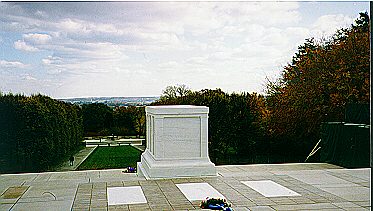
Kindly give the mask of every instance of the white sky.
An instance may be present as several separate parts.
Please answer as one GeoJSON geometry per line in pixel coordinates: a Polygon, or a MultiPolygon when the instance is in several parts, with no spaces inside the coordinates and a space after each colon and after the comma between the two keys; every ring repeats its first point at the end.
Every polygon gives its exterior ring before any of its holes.
{"type": "Polygon", "coordinates": [[[158,96],[167,85],[184,84],[195,90],[220,88],[227,92],[264,92],[267,77],[271,79],[278,77],[283,66],[290,62],[299,45],[308,37],[327,37],[334,33],[337,28],[349,26],[358,16],[359,12],[369,11],[369,2],[88,2],[12,3],[0,2],[0,91],[23,94],[40,93],[56,98],[98,96],[158,96]]]}

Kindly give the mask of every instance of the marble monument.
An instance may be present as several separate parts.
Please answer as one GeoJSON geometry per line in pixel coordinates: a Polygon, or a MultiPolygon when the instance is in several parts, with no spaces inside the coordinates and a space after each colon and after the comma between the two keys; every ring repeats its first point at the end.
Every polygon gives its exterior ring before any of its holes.
{"type": "Polygon", "coordinates": [[[144,175],[147,179],[158,178],[198,177],[203,176],[216,176],[216,171],[215,166],[210,160],[208,154],[208,116],[209,108],[205,106],[179,105],[170,105],[166,106],[146,106],[146,149],[141,156],[141,162],[138,162],[137,167],[138,175],[144,175]]]}

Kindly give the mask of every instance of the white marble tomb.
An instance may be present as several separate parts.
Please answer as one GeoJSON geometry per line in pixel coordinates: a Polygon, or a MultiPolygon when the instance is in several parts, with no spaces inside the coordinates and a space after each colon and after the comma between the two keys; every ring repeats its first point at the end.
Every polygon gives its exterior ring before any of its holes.
{"type": "Polygon", "coordinates": [[[244,184],[258,192],[262,195],[266,197],[283,197],[298,196],[302,196],[296,192],[285,187],[277,183],[270,180],[262,180],[260,181],[242,181],[240,182],[244,184]]]}
{"type": "Polygon", "coordinates": [[[113,205],[132,204],[138,204],[147,203],[147,202],[146,198],[142,190],[141,186],[130,186],[126,187],[108,187],[107,190],[108,206],[113,205]]]}
{"type": "Polygon", "coordinates": [[[207,196],[209,198],[218,198],[225,199],[225,197],[208,183],[183,183],[181,184],[176,184],[176,185],[179,189],[190,202],[195,201],[206,200],[207,196]]]}
{"type": "Polygon", "coordinates": [[[146,149],[141,156],[141,161],[137,164],[138,174],[144,176],[148,179],[153,178],[168,178],[187,177],[210,176],[216,176],[216,171],[215,166],[210,160],[208,154],[208,107],[202,106],[180,105],[171,105],[167,106],[146,106],[146,137],[147,144],[146,149]]]}

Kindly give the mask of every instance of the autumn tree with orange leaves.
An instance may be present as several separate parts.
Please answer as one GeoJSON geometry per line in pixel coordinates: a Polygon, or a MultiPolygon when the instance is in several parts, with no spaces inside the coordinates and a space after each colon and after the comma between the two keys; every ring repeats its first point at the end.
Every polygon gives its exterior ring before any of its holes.
{"type": "Polygon", "coordinates": [[[360,13],[360,17],[349,28],[340,30],[335,33],[333,37],[328,40],[307,39],[305,43],[299,47],[297,52],[290,63],[285,67],[280,78],[275,82],[269,82],[267,88],[267,100],[268,108],[270,112],[267,124],[270,138],[273,147],[277,147],[277,150],[286,153],[290,153],[301,155],[308,153],[319,139],[319,131],[321,122],[336,121],[344,121],[345,106],[349,103],[369,103],[369,95],[370,83],[369,79],[370,69],[369,32],[369,17],[367,13],[360,13]]]}

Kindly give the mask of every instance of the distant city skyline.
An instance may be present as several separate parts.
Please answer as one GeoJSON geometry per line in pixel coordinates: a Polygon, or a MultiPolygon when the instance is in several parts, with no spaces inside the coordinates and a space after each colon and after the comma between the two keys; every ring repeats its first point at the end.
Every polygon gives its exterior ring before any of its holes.
{"type": "Polygon", "coordinates": [[[369,2],[250,2],[41,2],[0,2],[0,92],[22,93],[27,95],[41,93],[55,98],[110,97],[120,96],[131,97],[143,97],[160,96],[163,89],[168,85],[185,84],[193,90],[221,88],[224,92],[252,92],[263,93],[267,78],[274,80],[279,77],[283,67],[291,60],[299,45],[303,44],[306,38],[327,38],[341,27],[349,27],[359,15],[359,12],[369,12],[369,2]]]}
{"type": "Polygon", "coordinates": [[[77,98],[57,99],[59,100],[79,105],[95,103],[102,103],[112,107],[123,106],[141,106],[148,105],[155,101],[159,99],[160,98],[155,96],[153,97],[95,97],[81,98],[77,98]]]}

